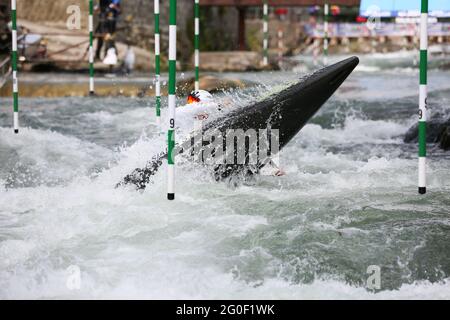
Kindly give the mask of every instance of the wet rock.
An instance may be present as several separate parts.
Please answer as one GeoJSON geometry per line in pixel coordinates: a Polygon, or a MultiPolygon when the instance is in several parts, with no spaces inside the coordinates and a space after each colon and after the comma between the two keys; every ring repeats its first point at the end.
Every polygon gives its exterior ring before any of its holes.
{"type": "MultiPolygon", "coordinates": [[[[446,150],[450,150],[450,118],[441,114],[437,114],[437,115],[427,121],[427,138],[426,136],[427,143],[437,143],[442,149],[446,150]]],[[[418,124],[416,124],[410,128],[405,135],[404,142],[409,143],[418,143],[418,124]]]]}
{"type": "Polygon", "coordinates": [[[441,136],[440,138],[440,142],[439,146],[443,149],[446,150],[450,150],[450,125],[448,125],[443,131],[441,136]]]}

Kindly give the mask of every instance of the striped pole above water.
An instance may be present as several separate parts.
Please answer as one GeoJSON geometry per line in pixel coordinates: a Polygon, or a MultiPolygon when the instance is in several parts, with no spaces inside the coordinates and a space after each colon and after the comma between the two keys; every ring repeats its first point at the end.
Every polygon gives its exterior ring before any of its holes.
{"type": "Polygon", "coordinates": [[[94,17],[93,19],[94,5],[93,0],[89,0],[89,38],[90,36],[89,43],[89,77],[90,75],[89,84],[89,92],[90,96],[95,94],[94,81],[94,51],[93,47],[94,35],[94,17]]]}
{"type": "Polygon", "coordinates": [[[199,75],[200,53],[200,11],[199,0],[195,0],[194,6],[195,26],[194,44],[195,50],[195,54],[194,52],[195,58],[195,89],[197,92],[200,88],[199,83],[199,75]]]}
{"type": "Polygon", "coordinates": [[[329,45],[328,30],[329,10],[329,4],[327,3],[325,3],[324,8],[324,44],[323,42],[324,57],[323,62],[324,60],[324,65],[327,65],[328,63],[328,49],[329,45]]]}
{"type": "Polygon", "coordinates": [[[421,5],[420,39],[420,77],[419,100],[419,124],[418,128],[419,132],[419,152],[418,185],[419,194],[426,194],[426,132],[427,110],[427,72],[428,58],[427,54],[428,48],[428,0],[422,0],[421,5]]]}
{"type": "Polygon", "coordinates": [[[12,57],[11,55],[12,60],[12,64],[13,94],[13,126],[15,134],[19,134],[19,113],[18,115],[19,109],[18,85],[17,70],[18,58],[17,49],[17,19],[16,4],[16,0],[12,0],[11,3],[12,25],[12,57]]]}
{"type": "Polygon", "coordinates": [[[283,38],[284,34],[282,29],[279,29],[278,34],[278,62],[280,67],[281,67],[283,55],[283,46],[284,46],[283,42],[283,38]]]}
{"type": "Polygon", "coordinates": [[[176,49],[177,41],[177,27],[176,23],[177,17],[177,0],[170,0],[169,34],[169,86],[168,105],[169,115],[168,144],[168,200],[175,200],[175,156],[174,152],[175,142],[175,132],[176,100],[176,70],[177,48],[176,49]]]}
{"type": "Polygon", "coordinates": [[[268,42],[269,38],[268,21],[269,21],[268,16],[269,11],[268,0],[264,0],[263,9],[263,65],[266,66],[268,65],[268,42]]]}
{"type": "Polygon", "coordinates": [[[159,131],[161,119],[161,97],[160,62],[160,0],[154,0],[154,17],[155,27],[154,25],[155,31],[155,86],[156,108],[156,122],[159,131]]]}

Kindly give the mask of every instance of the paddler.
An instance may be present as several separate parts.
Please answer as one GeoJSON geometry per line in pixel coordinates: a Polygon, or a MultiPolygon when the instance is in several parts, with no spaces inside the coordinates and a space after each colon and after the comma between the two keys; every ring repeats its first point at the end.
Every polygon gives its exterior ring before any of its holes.
{"type": "MultiPolygon", "coordinates": [[[[215,103],[213,96],[207,91],[203,90],[199,90],[197,91],[193,91],[188,95],[187,102],[188,105],[202,103],[215,103]]],[[[276,176],[280,177],[285,175],[285,172],[280,168],[279,161],[279,157],[270,159],[268,164],[259,172],[263,175],[276,176]]],[[[201,112],[195,116],[194,129],[196,131],[200,131],[202,128],[204,120],[208,119],[209,115],[205,112],[201,112]]],[[[221,110],[222,107],[223,106],[217,103],[218,110],[221,110]]]]}

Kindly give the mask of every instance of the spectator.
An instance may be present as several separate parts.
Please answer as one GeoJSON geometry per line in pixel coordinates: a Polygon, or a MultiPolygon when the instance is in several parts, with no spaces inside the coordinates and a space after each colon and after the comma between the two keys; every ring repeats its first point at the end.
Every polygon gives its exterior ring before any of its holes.
{"type": "Polygon", "coordinates": [[[99,14],[99,22],[95,32],[97,35],[97,45],[95,57],[96,60],[100,60],[101,53],[106,37],[105,55],[107,50],[111,48],[115,48],[114,38],[116,31],[118,18],[121,13],[121,8],[120,6],[121,0],[99,0],[99,2],[94,11],[99,14]]]}

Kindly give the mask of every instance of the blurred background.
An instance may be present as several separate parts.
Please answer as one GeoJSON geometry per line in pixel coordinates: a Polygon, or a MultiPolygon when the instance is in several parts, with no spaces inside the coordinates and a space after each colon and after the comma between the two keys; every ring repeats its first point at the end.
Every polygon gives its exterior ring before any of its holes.
{"type": "MultiPolygon", "coordinates": [[[[39,71],[58,70],[80,71],[87,68],[88,28],[89,1],[75,0],[46,1],[42,0],[17,0],[17,11],[19,22],[19,52],[22,69],[39,71]],[[73,17],[71,8],[79,7],[79,30],[68,30],[68,24],[73,17]]],[[[385,52],[418,49],[418,21],[420,1],[329,0],[329,20],[330,54],[385,52]]],[[[263,0],[201,0],[200,21],[201,39],[200,44],[202,69],[212,71],[245,71],[262,69],[263,36],[263,0]]],[[[269,1],[269,57],[272,68],[278,68],[280,57],[287,60],[293,56],[321,56],[324,33],[324,1],[304,0],[269,1]]],[[[135,0],[121,0],[120,9],[114,12],[114,28],[108,31],[107,20],[99,8],[95,13],[96,44],[100,39],[104,42],[113,41],[116,47],[119,60],[112,70],[116,72],[122,69],[130,45],[135,59],[131,69],[146,72],[154,68],[154,44],[153,1],[135,0]]],[[[194,0],[178,0],[178,60],[180,70],[191,70],[193,66],[194,38],[194,0]]],[[[430,44],[445,44],[450,38],[450,1],[430,1],[431,20],[430,29],[430,44]]],[[[0,0],[0,53],[3,60],[8,57],[10,48],[10,32],[7,25],[10,17],[9,0],[0,0]]],[[[161,1],[162,64],[165,68],[167,60],[168,32],[168,1],[161,1]]],[[[111,67],[102,63],[105,52],[99,52],[95,69],[111,71],[111,67]]],[[[443,45],[439,50],[444,54],[448,50],[443,45]]],[[[302,63],[302,59],[295,59],[295,64],[302,63]]],[[[103,5],[98,1],[93,1],[98,5],[103,5]]]]}

